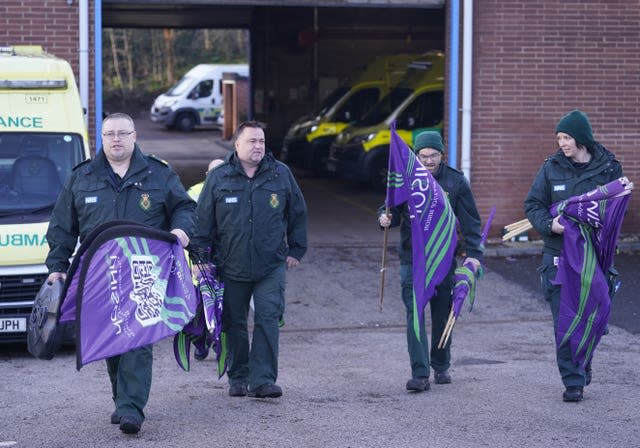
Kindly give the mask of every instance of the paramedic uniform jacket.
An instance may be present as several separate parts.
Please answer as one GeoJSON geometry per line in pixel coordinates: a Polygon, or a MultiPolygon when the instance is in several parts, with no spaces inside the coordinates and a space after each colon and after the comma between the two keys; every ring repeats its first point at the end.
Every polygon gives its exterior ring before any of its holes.
{"type": "Polygon", "coordinates": [[[129,168],[124,178],[120,179],[113,173],[103,152],[99,152],[95,159],[83,162],[75,168],[59,197],[53,211],[47,233],[47,238],[50,248],[46,263],[50,272],[66,272],[69,266],[69,258],[75,249],[78,237],[80,241],[99,225],[114,220],[130,220],[161,230],[169,231],[175,228],[182,229],[189,237],[193,226],[195,203],[187,194],[177,174],[164,162],[152,156],[143,154],[136,143],[132,156],[129,168]]]}
{"type": "Polygon", "coordinates": [[[224,276],[239,281],[257,281],[285,262],[288,255],[300,261],[307,249],[307,208],[301,191],[288,167],[267,154],[260,163],[253,179],[247,176],[234,152],[227,162],[211,171],[207,176],[204,187],[199,197],[193,241],[197,259],[204,261],[211,259],[224,276]]]}

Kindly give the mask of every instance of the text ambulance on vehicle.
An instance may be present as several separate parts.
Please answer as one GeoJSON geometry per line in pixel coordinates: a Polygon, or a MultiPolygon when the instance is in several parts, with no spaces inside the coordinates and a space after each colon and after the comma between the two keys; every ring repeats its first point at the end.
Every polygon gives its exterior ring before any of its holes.
{"type": "Polygon", "coordinates": [[[328,155],[330,146],[337,134],[350,124],[359,120],[382,98],[395,87],[405,74],[411,62],[421,56],[416,54],[399,54],[377,57],[359,74],[351,82],[339,87],[327,96],[318,109],[311,117],[304,117],[294,123],[289,129],[283,142],[282,157],[286,163],[311,170],[316,174],[322,174],[324,161],[328,155]]]}
{"type": "Polygon", "coordinates": [[[412,65],[401,82],[367,114],[358,122],[344,129],[336,138],[331,146],[326,168],[330,172],[340,177],[355,180],[369,185],[376,189],[382,189],[386,186],[387,178],[390,137],[390,124],[395,120],[398,135],[411,147],[416,135],[426,130],[442,131],[444,108],[444,55],[440,52],[431,52],[427,60],[412,65]]]}
{"type": "Polygon", "coordinates": [[[51,212],[61,189],[74,167],[89,156],[88,136],[80,99],[72,70],[67,62],[47,53],[39,46],[0,47],[0,342],[25,341],[27,324],[35,296],[48,275],[44,262],[49,249],[45,236],[51,212]]]}

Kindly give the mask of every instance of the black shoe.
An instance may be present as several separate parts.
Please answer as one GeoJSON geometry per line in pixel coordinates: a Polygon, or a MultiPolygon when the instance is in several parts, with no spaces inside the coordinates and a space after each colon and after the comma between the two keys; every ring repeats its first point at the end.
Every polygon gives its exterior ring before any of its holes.
{"type": "Polygon", "coordinates": [[[120,423],[119,428],[123,433],[128,434],[136,434],[140,431],[141,425],[141,421],[137,417],[130,415],[125,415],[120,418],[120,423]]]}
{"type": "Polygon", "coordinates": [[[451,377],[447,369],[443,371],[434,371],[434,382],[437,384],[450,384],[451,382],[451,377]]]}
{"type": "Polygon", "coordinates": [[[111,414],[110,419],[111,424],[119,424],[120,422],[120,417],[117,413],[117,411],[115,411],[111,414]]]}
{"type": "Polygon", "coordinates": [[[229,393],[229,396],[236,397],[243,397],[247,395],[247,386],[244,384],[240,383],[236,383],[230,385],[228,393],[229,393]]]}
{"type": "Polygon", "coordinates": [[[199,361],[201,361],[207,358],[208,354],[208,351],[201,351],[196,348],[195,352],[194,353],[194,358],[199,361]]]}
{"type": "Polygon", "coordinates": [[[264,384],[252,390],[247,394],[251,397],[260,398],[277,398],[282,396],[282,389],[278,386],[274,384],[264,384]]]}
{"type": "Polygon", "coordinates": [[[428,391],[430,388],[429,378],[425,377],[420,377],[416,378],[413,378],[408,381],[405,388],[409,391],[419,392],[428,391]]]}
{"type": "Polygon", "coordinates": [[[568,386],[563,394],[563,402],[577,402],[582,401],[583,397],[583,387],[579,386],[568,386]]]}

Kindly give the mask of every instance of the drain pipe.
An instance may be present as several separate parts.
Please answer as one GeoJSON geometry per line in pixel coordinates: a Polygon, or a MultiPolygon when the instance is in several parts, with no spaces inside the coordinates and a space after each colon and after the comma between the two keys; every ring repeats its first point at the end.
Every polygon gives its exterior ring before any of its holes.
{"type": "Polygon", "coordinates": [[[88,0],[80,0],[79,5],[79,89],[84,118],[86,127],[88,124],[89,85],[89,54],[88,50],[89,40],[89,24],[88,0]]]}
{"type": "Polygon", "coordinates": [[[469,181],[471,180],[470,176],[471,168],[471,132],[472,110],[472,74],[473,52],[473,0],[464,0],[463,35],[463,70],[462,93],[462,120],[461,143],[461,169],[469,181]]]}
{"type": "Polygon", "coordinates": [[[459,66],[458,62],[459,54],[459,0],[452,0],[450,3],[450,22],[449,26],[450,34],[449,69],[449,99],[448,140],[449,166],[457,168],[457,145],[458,123],[458,88],[459,66]]]}
{"type": "Polygon", "coordinates": [[[102,13],[102,0],[95,0],[94,7],[94,44],[95,48],[94,55],[94,68],[95,102],[95,145],[96,153],[100,151],[101,146],[101,142],[102,106],[102,13]]]}

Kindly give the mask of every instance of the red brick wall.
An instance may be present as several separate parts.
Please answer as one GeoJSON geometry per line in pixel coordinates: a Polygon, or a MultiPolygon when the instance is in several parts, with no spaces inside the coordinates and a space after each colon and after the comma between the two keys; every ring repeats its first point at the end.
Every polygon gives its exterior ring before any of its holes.
{"type": "MultiPolygon", "coordinates": [[[[69,61],[73,69],[77,84],[79,81],[79,0],[73,0],[72,4],[68,5],[66,0],[3,0],[0,4],[0,46],[19,45],[41,45],[47,52],[69,61]]],[[[94,121],[93,94],[94,85],[93,78],[93,1],[89,1],[89,22],[89,124],[90,144],[93,148],[94,121]]]]}
{"type": "MultiPolygon", "coordinates": [[[[640,71],[640,9],[637,1],[613,0],[538,1],[522,0],[477,0],[475,4],[474,41],[472,153],[472,185],[482,216],[486,216],[493,203],[498,205],[492,236],[498,236],[501,226],[524,218],[523,202],[535,174],[545,158],[556,150],[555,125],[561,116],[575,107],[585,111],[591,119],[595,138],[614,153],[622,163],[625,174],[640,187],[640,71]]],[[[623,232],[640,233],[640,190],[631,201],[623,232]]]]}
{"type": "Polygon", "coordinates": [[[41,0],[32,0],[28,2],[12,0],[5,0],[0,3],[0,45],[4,46],[13,44],[26,45],[42,45],[46,51],[69,61],[72,65],[77,77],[78,59],[78,2],[74,1],[72,5],[67,5],[66,0],[45,1],[41,0]]]}

